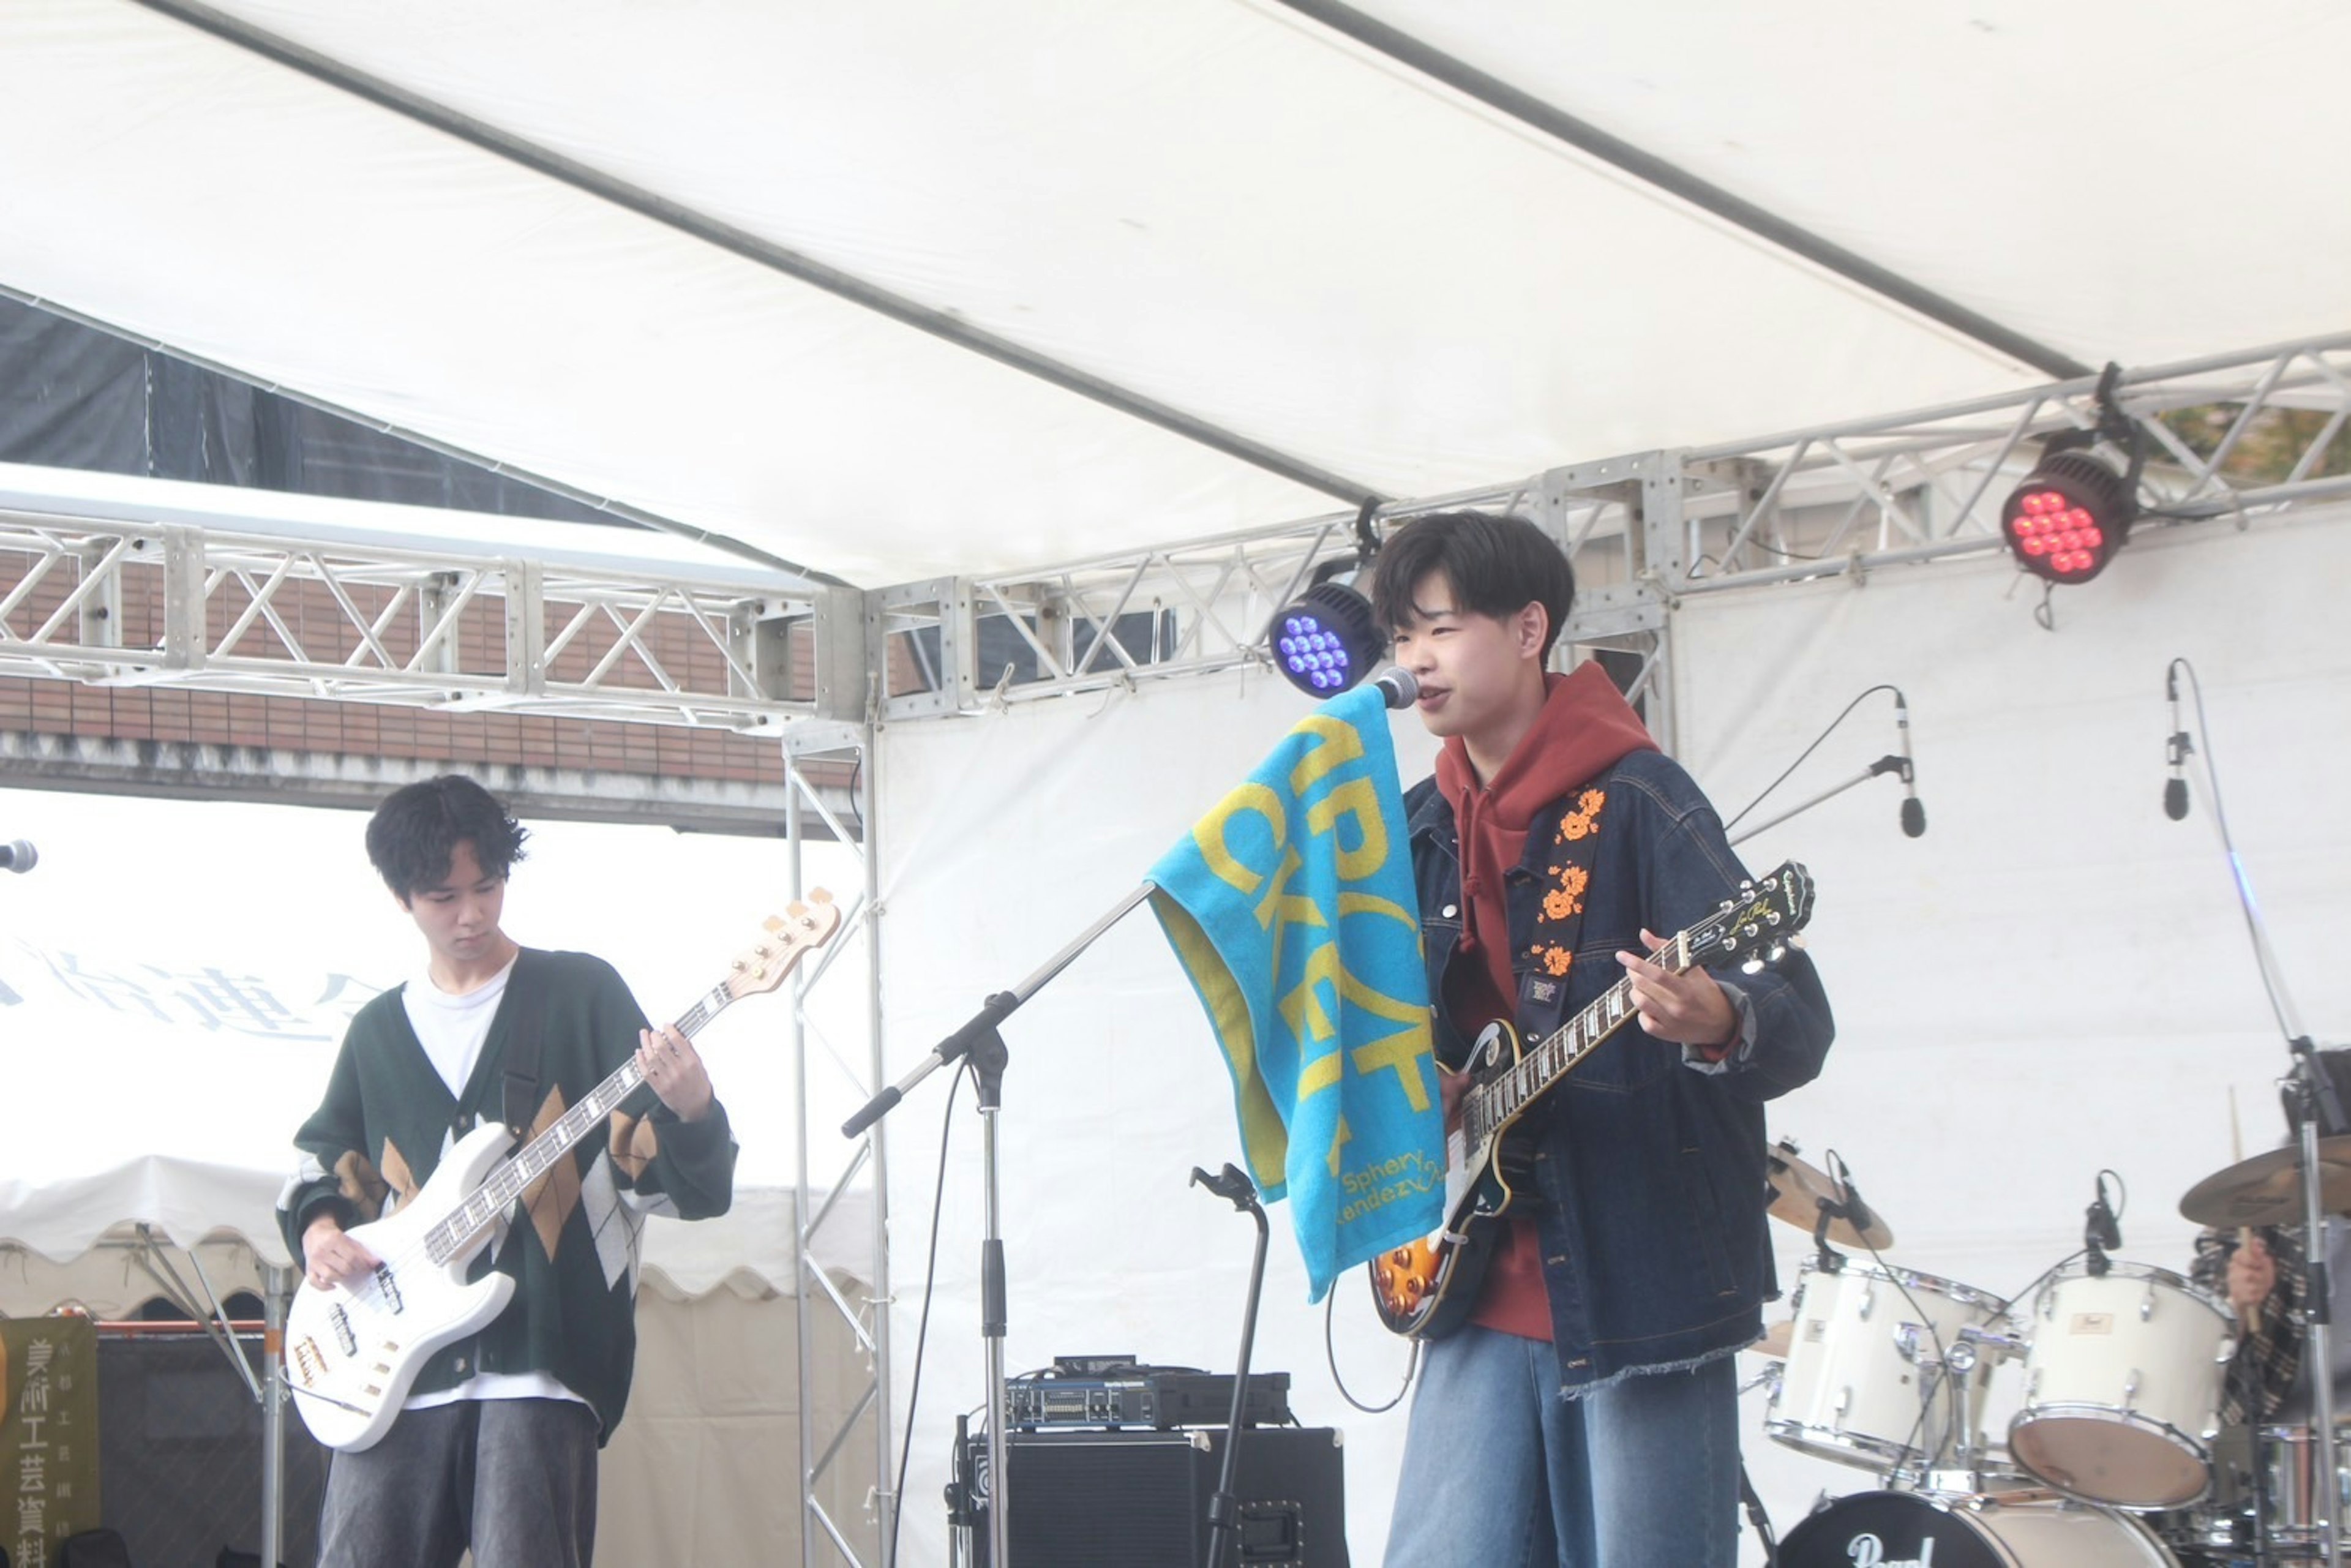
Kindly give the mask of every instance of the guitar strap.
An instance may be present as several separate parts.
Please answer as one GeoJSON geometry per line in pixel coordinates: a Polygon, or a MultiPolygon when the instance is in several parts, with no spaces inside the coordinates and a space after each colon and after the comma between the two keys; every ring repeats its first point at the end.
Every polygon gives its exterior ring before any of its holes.
{"type": "Polygon", "coordinates": [[[1519,1016],[1523,1018],[1532,1007],[1556,1007],[1567,986],[1588,901],[1589,886],[1611,770],[1578,790],[1565,802],[1553,824],[1531,939],[1524,956],[1532,963],[1520,974],[1519,1016]]]}
{"type": "Polygon", "coordinates": [[[509,1131],[518,1142],[526,1135],[536,1115],[539,1094],[542,998],[538,974],[527,951],[517,956],[505,1004],[510,1009],[503,1092],[503,1118],[509,1131]]]}

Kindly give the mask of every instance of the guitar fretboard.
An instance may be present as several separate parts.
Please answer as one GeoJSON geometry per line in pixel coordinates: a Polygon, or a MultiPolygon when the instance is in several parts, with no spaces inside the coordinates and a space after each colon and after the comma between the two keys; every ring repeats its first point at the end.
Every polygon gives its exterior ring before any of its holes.
{"type": "MultiPolygon", "coordinates": [[[[1471,1147],[1475,1147],[1507,1124],[1637,1013],[1632,999],[1632,978],[1628,974],[1534,1049],[1523,1052],[1512,1068],[1468,1091],[1462,1106],[1462,1127],[1471,1147]]],[[[1650,955],[1677,972],[1689,967],[1686,932],[1650,955]]]]}
{"type": "MultiPolygon", "coordinates": [[[[536,1181],[601,1123],[643,1080],[633,1052],[622,1065],[523,1148],[492,1169],[465,1202],[423,1233],[426,1250],[435,1265],[446,1263],[488,1227],[536,1181]]],[[[676,1020],[675,1028],[690,1039],[736,998],[727,985],[714,988],[676,1020]]]]}

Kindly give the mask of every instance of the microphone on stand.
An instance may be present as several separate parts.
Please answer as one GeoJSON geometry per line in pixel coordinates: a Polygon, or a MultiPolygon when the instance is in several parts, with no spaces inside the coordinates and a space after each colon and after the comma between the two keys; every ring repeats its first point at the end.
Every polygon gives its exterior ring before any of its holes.
{"type": "Polygon", "coordinates": [[[2105,1276],[2111,1267],[2107,1255],[2109,1250],[2119,1249],[2121,1241],[2117,1218],[2106,1198],[2105,1175],[2102,1170],[2095,1183],[2094,1200],[2085,1212],[2085,1249],[2088,1256],[2086,1269],[2092,1276],[2105,1276]]]}
{"type": "Polygon", "coordinates": [[[1401,666],[1392,666],[1374,678],[1372,684],[1383,693],[1386,707],[1392,709],[1408,708],[1416,704],[1419,694],[1416,677],[1401,666]]]}
{"type": "Polygon", "coordinates": [[[1926,830],[1926,815],[1915,787],[1915,766],[1911,750],[1908,712],[1905,696],[1897,688],[1895,695],[1896,724],[1901,751],[1900,776],[1905,786],[1906,797],[1900,808],[1900,821],[1903,832],[1913,839],[1922,836],[1926,830]]]}
{"type": "Polygon", "coordinates": [[[26,841],[19,840],[5,845],[0,845],[0,868],[21,874],[28,872],[37,863],[38,854],[34,845],[26,841]]]}
{"type": "Polygon", "coordinates": [[[2171,709],[2172,733],[2168,740],[2167,752],[2171,776],[2164,786],[2164,812],[2173,821],[2184,820],[2189,810],[2189,790],[2183,769],[2186,758],[2193,748],[2180,718],[2178,664],[2176,660],[2167,672],[2167,692],[2171,709]]]}

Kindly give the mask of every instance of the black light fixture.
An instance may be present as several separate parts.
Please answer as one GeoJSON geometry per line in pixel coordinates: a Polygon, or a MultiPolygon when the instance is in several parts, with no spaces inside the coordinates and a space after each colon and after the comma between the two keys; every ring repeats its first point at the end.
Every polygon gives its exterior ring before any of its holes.
{"type": "Polygon", "coordinates": [[[2126,543],[2131,526],[2139,515],[2138,479],[2144,462],[2144,434],[2138,423],[2116,406],[2113,394],[2121,368],[2108,364],[2094,395],[2099,416],[2094,428],[2060,433],[2044,442],[2039,464],[2006,499],[2001,511],[2001,536],[2020,567],[2053,583],[2079,584],[2095,577],[2126,543]]]}
{"type": "Polygon", "coordinates": [[[1356,518],[1357,554],[1352,562],[1332,561],[1316,570],[1311,586],[1276,612],[1267,630],[1268,647],[1278,673],[1301,692],[1319,699],[1332,697],[1359,684],[1383,662],[1387,645],[1368,600],[1353,584],[1375,555],[1379,545],[1371,523],[1376,504],[1367,502],[1356,518]]]}

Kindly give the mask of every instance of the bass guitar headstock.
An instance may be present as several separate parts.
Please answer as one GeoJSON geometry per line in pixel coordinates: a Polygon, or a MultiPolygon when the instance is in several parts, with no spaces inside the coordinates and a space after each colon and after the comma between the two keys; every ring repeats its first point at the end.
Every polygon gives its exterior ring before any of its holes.
{"type": "Polygon", "coordinates": [[[820,888],[811,891],[808,901],[792,903],[783,916],[770,916],[763,924],[767,936],[732,959],[726,985],[731,1000],[776,990],[807,952],[828,942],[841,923],[841,914],[828,891],[820,888]]]}

